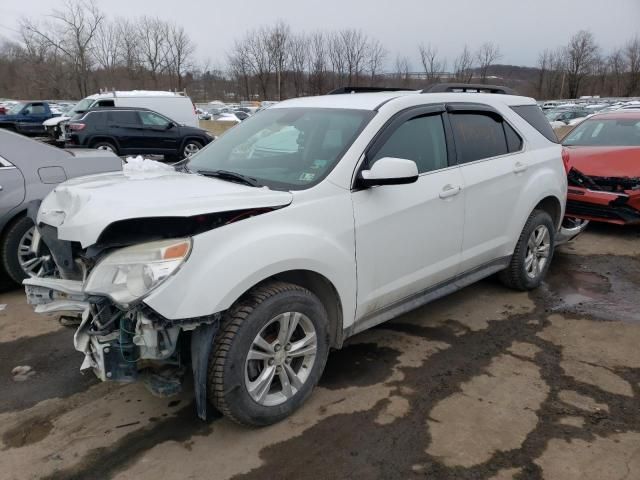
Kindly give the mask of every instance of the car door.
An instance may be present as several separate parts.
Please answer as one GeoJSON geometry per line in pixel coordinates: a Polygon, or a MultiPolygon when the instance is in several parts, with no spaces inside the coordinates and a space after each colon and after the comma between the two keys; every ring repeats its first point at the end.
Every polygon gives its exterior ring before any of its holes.
{"type": "Polygon", "coordinates": [[[529,162],[523,148],[523,139],[507,121],[492,107],[478,104],[452,104],[447,106],[449,120],[451,124],[456,146],[457,158],[465,187],[465,226],[461,262],[461,274],[502,258],[513,241],[508,232],[508,227],[515,212],[514,208],[525,185],[528,175],[529,162]]]}
{"type": "Polygon", "coordinates": [[[370,168],[379,158],[394,157],[416,161],[420,175],[415,183],[400,185],[387,185],[352,191],[355,224],[358,297],[356,320],[366,327],[369,320],[383,313],[385,309],[401,304],[426,290],[455,276],[457,272],[463,235],[464,195],[461,175],[456,164],[450,133],[443,120],[444,107],[440,105],[410,109],[398,115],[391,121],[368,151],[361,169],[370,168]]]}
{"type": "Polygon", "coordinates": [[[134,110],[111,110],[107,118],[108,133],[114,137],[118,142],[120,147],[121,153],[130,153],[132,154],[145,152],[144,139],[144,134],[138,113],[134,110]]]}
{"type": "Polygon", "coordinates": [[[159,154],[170,153],[177,153],[180,136],[180,129],[169,119],[155,112],[149,111],[139,111],[144,136],[141,140],[147,153],[155,153],[159,154]]]}

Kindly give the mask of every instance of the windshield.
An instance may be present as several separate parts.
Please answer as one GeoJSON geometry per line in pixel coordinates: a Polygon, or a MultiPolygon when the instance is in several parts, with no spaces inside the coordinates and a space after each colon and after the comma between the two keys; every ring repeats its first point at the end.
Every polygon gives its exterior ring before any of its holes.
{"type": "Polygon", "coordinates": [[[26,105],[26,103],[17,103],[7,110],[7,114],[15,115],[20,113],[22,110],[26,105]]]}
{"type": "Polygon", "coordinates": [[[276,189],[305,189],[321,181],[332,169],[365,126],[374,115],[374,111],[358,110],[307,108],[279,108],[262,111],[231,129],[193,157],[188,164],[188,169],[195,172],[223,170],[254,178],[260,184],[276,189]]]}
{"type": "Polygon", "coordinates": [[[640,146],[640,121],[638,118],[602,119],[592,118],[583,122],[574,129],[566,138],[562,144],[566,146],[640,146]]]}
{"type": "Polygon", "coordinates": [[[68,113],[70,113],[74,112],[79,113],[87,111],[94,102],[96,100],[89,98],[85,98],[77,103],[68,113]]]}

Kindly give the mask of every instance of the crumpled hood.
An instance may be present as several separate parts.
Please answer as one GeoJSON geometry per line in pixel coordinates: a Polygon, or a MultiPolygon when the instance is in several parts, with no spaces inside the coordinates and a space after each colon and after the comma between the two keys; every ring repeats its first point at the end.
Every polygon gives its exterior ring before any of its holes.
{"type": "Polygon", "coordinates": [[[640,147],[598,147],[568,146],[564,147],[569,155],[569,165],[575,168],[584,174],[589,176],[606,177],[640,177],[640,147]]]}
{"type": "Polygon", "coordinates": [[[71,117],[67,116],[56,116],[44,121],[42,125],[46,127],[49,126],[55,126],[63,122],[70,120],[71,117]]]}
{"type": "Polygon", "coordinates": [[[148,172],[126,172],[110,173],[72,179],[58,186],[43,200],[38,215],[37,221],[57,227],[59,239],[80,242],[83,248],[94,244],[103,230],[114,221],[150,217],[187,217],[202,214],[257,208],[284,206],[292,202],[292,193],[247,186],[204,176],[172,171],[152,171],[148,172]]]}

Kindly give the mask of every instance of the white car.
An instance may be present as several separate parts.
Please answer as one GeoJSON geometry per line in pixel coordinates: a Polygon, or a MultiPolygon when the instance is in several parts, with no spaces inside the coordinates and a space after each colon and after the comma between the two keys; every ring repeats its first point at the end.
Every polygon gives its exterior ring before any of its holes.
{"type": "Polygon", "coordinates": [[[177,390],[182,365],[192,365],[199,416],[205,416],[207,400],[233,420],[248,425],[267,425],[287,417],[305,401],[320,378],[331,348],[340,348],[348,337],[495,273],[509,286],[523,291],[539,286],[549,268],[564,213],[568,185],[559,146],[550,125],[533,99],[509,94],[507,89],[480,87],[497,93],[451,93],[439,85],[440,93],[397,91],[331,95],[282,101],[237,125],[182,165],[182,170],[98,175],[61,184],[43,201],[37,217],[38,233],[53,253],[61,278],[33,278],[25,281],[27,296],[38,312],[81,311],[83,320],[75,335],[75,347],[85,355],[81,369],[92,369],[101,380],[142,380],[158,393],[177,390]]]}

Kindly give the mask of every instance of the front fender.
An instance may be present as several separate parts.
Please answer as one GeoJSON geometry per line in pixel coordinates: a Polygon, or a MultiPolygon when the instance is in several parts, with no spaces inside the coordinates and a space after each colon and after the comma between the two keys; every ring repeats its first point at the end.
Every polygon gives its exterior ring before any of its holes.
{"type": "Polygon", "coordinates": [[[262,281],[280,273],[295,270],[307,270],[320,274],[329,280],[339,293],[344,315],[345,328],[352,321],[355,312],[356,270],[352,207],[348,191],[343,195],[321,200],[320,205],[293,205],[194,236],[193,248],[189,258],[175,276],[163,284],[146,299],[145,303],[165,317],[171,319],[200,317],[226,310],[245,292],[262,281]]]}

